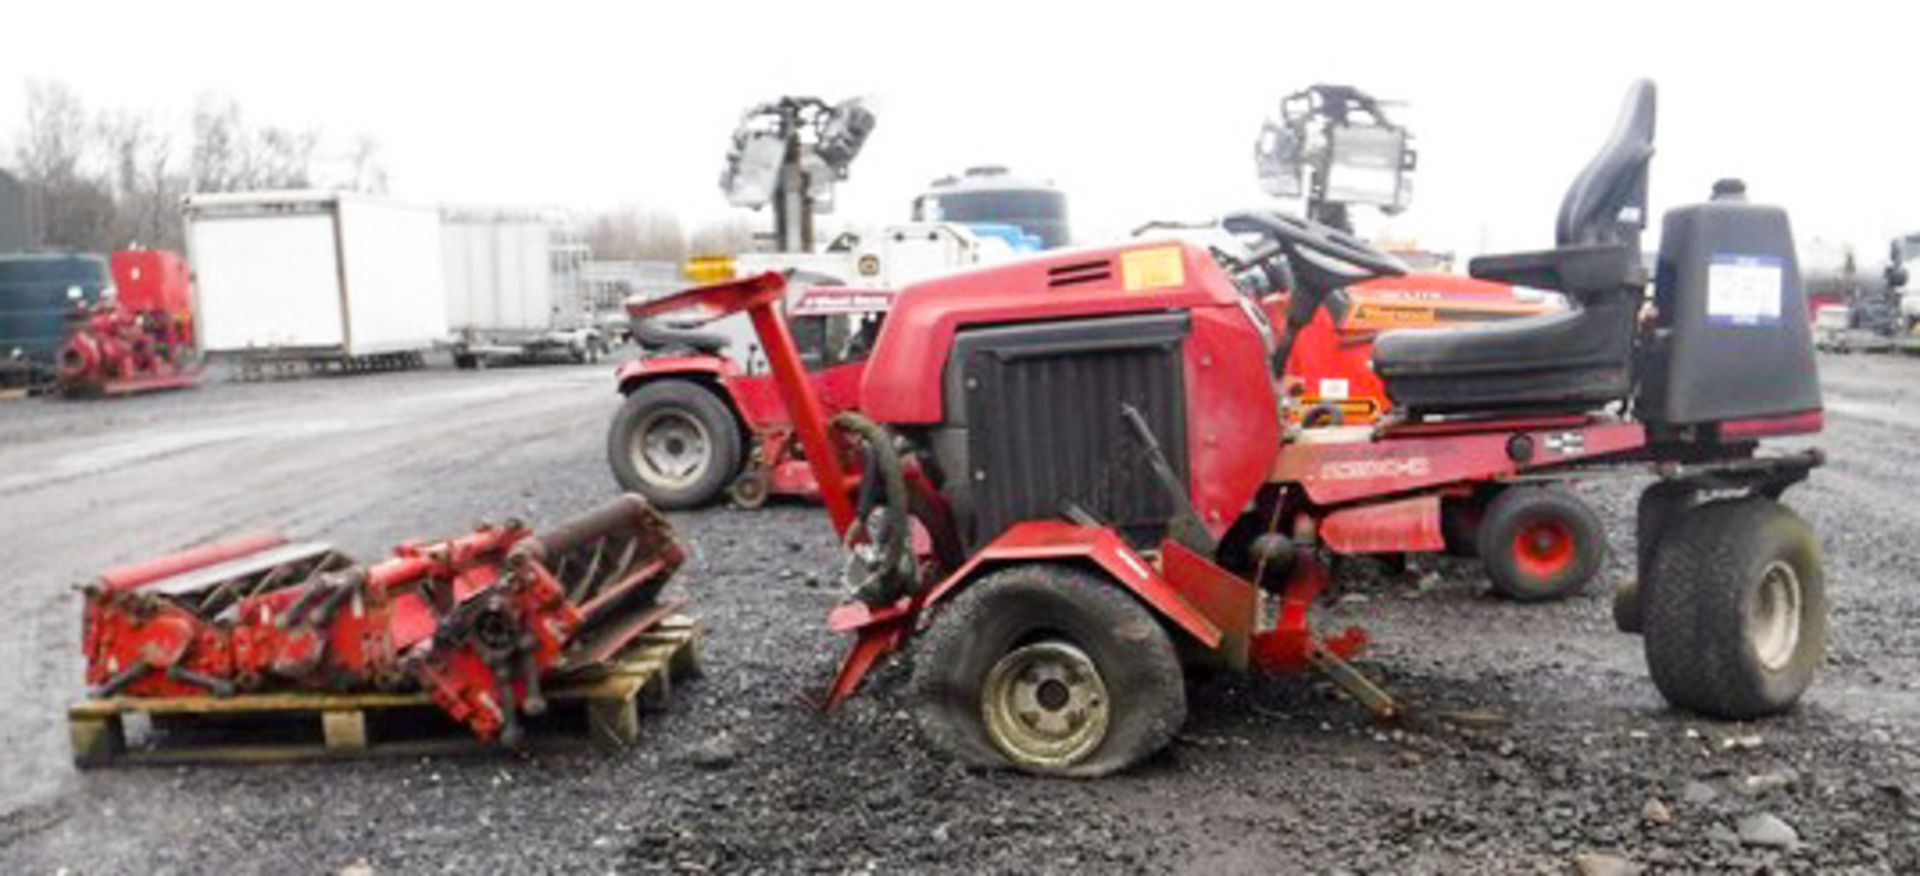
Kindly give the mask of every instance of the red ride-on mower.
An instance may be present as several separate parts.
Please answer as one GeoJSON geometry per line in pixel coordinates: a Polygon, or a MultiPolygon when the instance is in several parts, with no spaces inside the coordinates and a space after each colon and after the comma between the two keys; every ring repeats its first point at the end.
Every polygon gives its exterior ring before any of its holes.
{"type": "MultiPolygon", "coordinates": [[[[1226,216],[1221,225],[1258,251],[1279,247],[1281,257],[1264,260],[1257,269],[1242,259],[1216,249],[1214,259],[1232,267],[1243,289],[1258,296],[1263,310],[1280,335],[1274,361],[1283,363],[1288,428],[1308,429],[1379,424],[1391,413],[1386,385],[1374,371],[1374,342],[1383,332],[1409,328],[1464,328],[1562,312],[1539,295],[1520,295],[1512,284],[1447,274],[1412,271],[1398,259],[1336,229],[1277,213],[1239,213],[1226,216]],[[1326,234],[1353,253],[1339,284],[1329,290],[1310,240],[1326,234]],[[1311,277],[1319,286],[1304,288],[1295,276],[1311,277]],[[1294,239],[1306,241],[1295,248],[1285,243],[1294,239]]],[[[1540,482],[1520,491],[1503,482],[1480,484],[1442,498],[1441,533],[1446,552],[1483,559],[1494,594],[1531,603],[1578,594],[1606,563],[1607,549],[1603,524],[1588,504],[1566,488],[1540,482]]]]}
{"type": "Polygon", "coordinates": [[[685,292],[632,308],[637,318],[697,306],[749,314],[847,555],[844,577],[853,596],[829,621],[855,637],[827,699],[846,698],[878,659],[918,638],[912,683],[924,736],[959,759],[1050,774],[1095,776],[1126,767],[1168,743],[1185,719],[1184,666],[1321,672],[1380,714],[1399,708],[1347,661],[1367,640],[1357,628],[1329,635],[1313,628],[1309,608],[1326,583],[1328,555],[1441,549],[1444,499],[1488,484],[1566,477],[1657,476],[1640,501],[1640,578],[1616,600],[1622,627],[1643,632],[1652,680],[1673,705],[1725,719],[1752,719],[1788,710],[1810,683],[1826,642],[1826,604],[1815,536],[1778,498],[1822,461],[1819,453],[1761,454],[1760,438],[1819,429],[1821,404],[1787,215],[1731,194],[1667,213],[1651,319],[1639,320],[1645,283],[1639,248],[1652,139],[1654,89],[1644,82],[1631,91],[1620,126],[1562,201],[1557,250],[1476,259],[1474,275],[1565,293],[1572,309],[1468,330],[1386,332],[1376,343],[1375,364],[1403,421],[1377,427],[1284,431],[1279,374],[1268,365],[1286,352],[1256,305],[1266,261],[1297,255],[1301,294],[1320,297],[1364,275],[1368,254],[1317,224],[1274,225],[1271,243],[1227,271],[1202,248],[1172,241],[1076,251],[909,285],[895,303],[870,356],[855,410],[829,417],[780,312],[784,282],[771,274],[685,292]],[[842,447],[857,449],[862,475],[850,478],[842,447]]]}
{"type": "MultiPolygon", "coordinates": [[[[681,509],[709,504],[725,490],[740,508],[759,508],[771,495],[818,499],[819,489],[771,374],[747,372],[723,353],[726,337],[635,318],[635,338],[648,355],[621,365],[615,373],[620,393],[627,399],[609,428],[608,451],[610,464],[622,488],[643,495],[658,508],[681,509]]],[[[868,349],[895,294],[892,290],[822,286],[797,294],[788,310],[808,373],[823,404],[834,412],[854,407],[868,349]]]]}

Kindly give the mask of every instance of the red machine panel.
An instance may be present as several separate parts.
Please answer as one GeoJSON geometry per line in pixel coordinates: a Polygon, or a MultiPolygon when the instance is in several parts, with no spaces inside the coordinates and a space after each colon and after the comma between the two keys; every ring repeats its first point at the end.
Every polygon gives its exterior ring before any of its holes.
{"type": "Polygon", "coordinates": [[[109,258],[109,266],[121,308],[133,311],[157,310],[174,317],[191,318],[191,285],[189,269],[185,260],[175,253],[163,250],[114,251],[109,258]]]}

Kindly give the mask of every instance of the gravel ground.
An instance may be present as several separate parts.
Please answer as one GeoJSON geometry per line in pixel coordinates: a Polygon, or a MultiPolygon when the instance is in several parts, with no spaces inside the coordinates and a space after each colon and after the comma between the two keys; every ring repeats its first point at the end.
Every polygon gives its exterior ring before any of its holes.
{"type": "MultiPolygon", "coordinates": [[[[0,696],[15,705],[0,718],[0,870],[7,872],[379,871],[496,870],[716,870],[1565,872],[1618,859],[1654,869],[1920,872],[1920,568],[1912,480],[1920,466],[1920,402],[1906,398],[1920,361],[1842,356],[1821,362],[1829,390],[1828,467],[1788,496],[1824,539],[1836,635],[1829,665],[1795,714],[1751,725],[1716,724],[1667,710],[1645,676],[1638,640],[1613,633],[1604,593],[1539,607],[1488,600],[1471,563],[1418,561],[1404,574],[1353,562],[1325,622],[1362,621],[1379,643],[1366,665],[1415,711],[1402,725],[1381,726],[1310,679],[1195,678],[1189,724],[1168,753],[1123,776],[1089,783],[965,771],[923,752],[906,717],[904,660],[888,663],[846,709],[823,716],[806,699],[823,688],[841,646],[819,623],[835,595],[808,582],[833,564],[835,550],[819,512],[796,506],[677,515],[695,558],[677,579],[711,629],[706,677],[681,689],[633,750],[254,767],[140,768],[77,773],[68,766],[62,706],[81,693],[74,583],[100,568],[240,530],[278,528],[371,558],[404,537],[454,533],[480,517],[550,520],[613,495],[602,442],[617,401],[604,367],[418,373],[256,385],[215,384],[194,392],[105,403],[0,402],[0,551],[13,571],[0,585],[0,696]]],[[[1628,572],[1632,483],[1588,491],[1609,519],[1616,552],[1607,580],[1628,572]]]]}

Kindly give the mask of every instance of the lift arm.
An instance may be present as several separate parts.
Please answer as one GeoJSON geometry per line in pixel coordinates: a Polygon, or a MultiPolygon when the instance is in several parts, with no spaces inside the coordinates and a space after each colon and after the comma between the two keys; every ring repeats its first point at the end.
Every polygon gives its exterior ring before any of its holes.
{"type": "Polygon", "coordinates": [[[628,302],[627,309],[634,322],[673,311],[701,307],[718,317],[743,312],[750,318],[772,371],[779,392],[805,450],[836,533],[842,539],[855,520],[851,499],[852,483],[831,440],[825,408],[813,386],[780,308],[785,296],[786,281],[779,273],[767,272],[755,276],[694,288],[653,300],[628,302]]]}

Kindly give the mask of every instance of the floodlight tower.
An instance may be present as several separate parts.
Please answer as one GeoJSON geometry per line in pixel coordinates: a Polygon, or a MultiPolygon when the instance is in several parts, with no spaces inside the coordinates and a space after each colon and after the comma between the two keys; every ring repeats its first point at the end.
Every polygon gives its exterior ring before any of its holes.
{"type": "Polygon", "coordinates": [[[1416,154],[1410,147],[1411,133],[1388,119],[1382,102],[1352,86],[1316,84],[1282,99],[1280,121],[1266,120],[1255,145],[1256,172],[1264,190],[1278,198],[1306,198],[1306,218],[1352,232],[1348,205],[1373,205],[1392,216],[1409,205],[1416,154]]]}
{"type": "Polygon", "coordinates": [[[773,206],[775,237],[781,252],[806,252],[813,248],[813,215],[832,211],[834,184],[848,178],[849,168],[876,123],[874,115],[856,99],[830,105],[818,98],[789,96],[753,107],[743,117],[732,138],[720,184],[732,205],[754,208],[773,206]]]}

